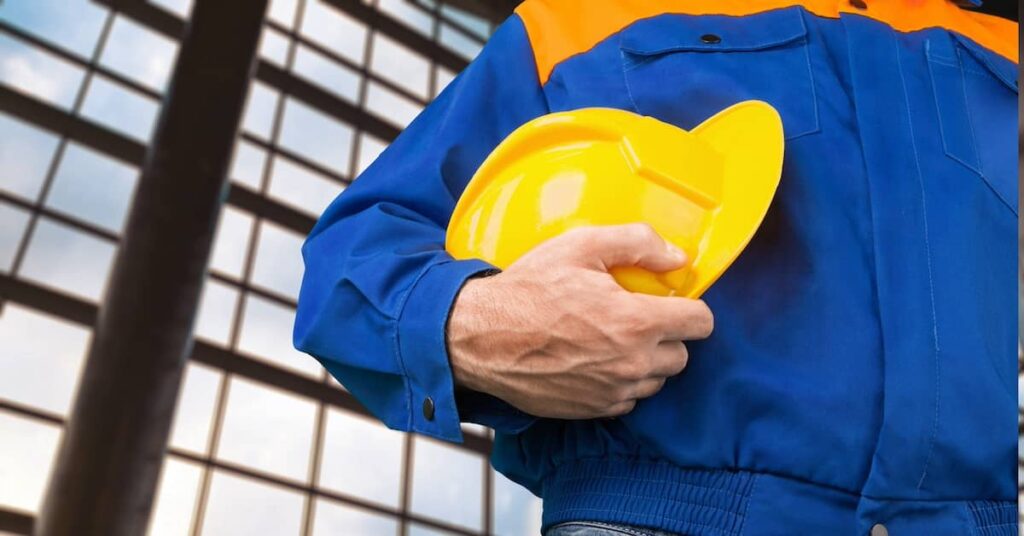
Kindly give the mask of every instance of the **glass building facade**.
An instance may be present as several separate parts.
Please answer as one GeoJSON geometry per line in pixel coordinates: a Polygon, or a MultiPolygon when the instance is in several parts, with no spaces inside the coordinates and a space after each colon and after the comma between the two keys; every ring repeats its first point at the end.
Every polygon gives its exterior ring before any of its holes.
{"type": "MultiPolygon", "coordinates": [[[[540,501],[491,470],[486,462],[492,439],[489,430],[467,425],[465,444],[453,445],[388,430],[377,422],[311,358],[292,350],[290,333],[301,272],[300,244],[319,214],[456,75],[478,53],[493,28],[492,23],[446,4],[429,0],[272,0],[266,14],[258,61],[230,172],[230,182],[195,326],[196,342],[185,376],[149,530],[150,535],[340,535],[536,534],[539,529],[540,501]]],[[[142,164],[191,8],[189,0],[7,0],[0,2],[0,533],[27,533],[45,490],[142,164]]]]}

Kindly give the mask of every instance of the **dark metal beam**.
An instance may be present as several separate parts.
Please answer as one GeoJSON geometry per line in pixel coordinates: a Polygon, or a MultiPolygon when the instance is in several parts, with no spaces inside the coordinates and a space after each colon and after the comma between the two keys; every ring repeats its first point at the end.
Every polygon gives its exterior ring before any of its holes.
{"type": "Polygon", "coordinates": [[[74,405],[35,530],[39,536],[129,536],[145,534],[186,359],[192,345],[191,332],[215,228],[226,188],[224,183],[256,53],[266,0],[220,0],[195,3],[191,22],[186,27],[173,77],[141,178],[89,352],[74,405]]]}

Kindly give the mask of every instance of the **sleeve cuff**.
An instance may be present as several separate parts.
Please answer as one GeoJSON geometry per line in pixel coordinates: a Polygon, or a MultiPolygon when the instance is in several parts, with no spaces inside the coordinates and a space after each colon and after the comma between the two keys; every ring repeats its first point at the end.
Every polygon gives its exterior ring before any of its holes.
{"type": "Polygon", "coordinates": [[[445,336],[447,320],[456,296],[467,279],[482,272],[496,270],[493,266],[483,261],[474,259],[461,261],[447,261],[432,265],[415,282],[409,292],[397,324],[397,348],[407,381],[407,393],[409,416],[409,430],[448,441],[461,442],[462,436],[445,336]]]}

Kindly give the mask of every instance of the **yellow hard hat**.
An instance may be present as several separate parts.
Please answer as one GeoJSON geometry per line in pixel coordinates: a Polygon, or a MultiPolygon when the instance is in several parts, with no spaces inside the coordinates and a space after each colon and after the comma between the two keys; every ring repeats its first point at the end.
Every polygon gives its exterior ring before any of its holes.
{"type": "Polygon", "coordinates": [[[614,268],[612,274],[625,289],[651,294],[698,297],[729,267],[751,238],[765,216],[780,180],[784,142],[782,124],[776,109],[761,101],[744,101],[723,110],[690,131],[623,110],[592,108],[549,114],[524,124],[500,143],[479,168],[456,205],[447,231],[446,250],[456,259],[478,258],[504,269],[535,246],[573,227],[647,222],[664,238],[686,252],[690,262],[683,269],[659,274],[635,267],[614,268]]]}

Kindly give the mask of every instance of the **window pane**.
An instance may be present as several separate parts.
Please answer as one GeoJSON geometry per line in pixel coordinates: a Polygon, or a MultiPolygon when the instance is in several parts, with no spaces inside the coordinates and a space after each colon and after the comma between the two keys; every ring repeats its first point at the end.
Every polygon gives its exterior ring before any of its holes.
{"type": "Polygon", "coordinates": [[[225,347],[229,344],[239,296],[239,292],[236,288],[213,279],[208,278],[203,290],[197,316],[195,334],[199,338],[225,347]]]}
{"type": "Polygon", "coordinates": [[[359,21],[320,0],[308,0],[306,4],[306,12],[302,20],[301,33],[305,36],[319,43],[327,48],[357,64],[362,64],[366,40],[366,26],[359,21]]]}
{"type": "Polygon", "coordinates": [[[246,298],[243,316],[243,323],[237,348],[243,352],[308,376],[319,378],[322,368],[315,359],[294,349],[291,336],[295,313],[292,309],[250,294],[246,298]]]}
{"type": "Polygon", "coordinates": [[[418,54],[380,33],[375,33],[371,59],[371,68],[374,72],[406,89],[422,98],[427,98],[427,92],[430,64],[422,55],[418,54]]]}
{"type": "Polygon", "coordinates": [[[35,97],[65,109],[71,107],[84,77],[84,70],[77,66],[55,55],[4,34],[0,34],[0,81],[35,97]]]}
{"type": "Polygon", "coordinates": [[[144,143],[148,142],[153,129],[159,106],[157,102],[122,85],[99,75],[95,75],[91,81],[82,109],[82,115],[144,143]]]}
{"type": "Polygon", "coordinates": [[[230,383],[227,406],[217,454],[219,458],[300,481],[306,481],[307,477],[316,409],[316,405],[311,401],[243,379],[233,378],[230,383]]]}
{"type": "Polygon", "coordinates": [[[432,528],[414,523],[409,525],[407,535],[410,536],[453,536],[455,533],[432,528]]]}
{"type": "Polygon", "coordinates": [[[268,12],[268,18],[288,28],[293,27],[295,15],[296,10],[297,0],[271,0],[268,12]]]}
{"type": "Polygon", "coordinates": [[[472,38],[462,32],[447,24],[442,23],[440,27],[439,42],[467,60],[473,60],[482,49],[483,43],[472,38]]]}
{"type": "Polygon", "coordinates": [[[321,165],[342,174],[347,173],[349,164],[353,131],[351,127],[292,99],[287,99],[280,134],[280,145],[321,165]]]}
{"type": "Polygon", "coordinates": [[[52,468],[52,464],[62,430],[54,425],[17,416],[4,412],[0,412],[0,438],[5,438],[0,443],[0,482],[4,483],[0,488],[0,505],[15,508],[33,513],[37,512],[52,468]]]}
{"type": "Polygon", "coordinates": [[[401,433],[390,430],[378,422],[350,412],[331,409],[327,412],[320,476],[320,486],[392,507],[399,506],[405,436],[401,433]]]}
{"type": "Polygon", "coordinates": [[[58,414],[66,414],[70,409],[91,334],[88,329],[25,307],[9,302],[4,306],[0,315],[0,371],[0,398],[11,400],[58,414]]]}
{"type": "Polygon", "coordinates": [[[428,37],[432,36],[433,17],[423,9],[417,7],[406,0],[378,0],[378,8],[416,31],[428,37]]]}
{"type": "Polygon", "coordinates": [[[46,205],[116,233],[120,233],[133,195],[138,173],[137,169],[77,144],[69,143],[62,157],[51,189],[47,197],[46,205]]]}
{"type": "Polygon", "coordinates": [[[169,78],[176,54],[177,46],[175,42],[122,16],[117,16],[111,28],[107,43],[104,48],[100,63],[124,76],[162,93],[169,78]]]}
{"type": "Polygon", "coordinates": [[[208,536],[298,536],[301,528],[304,500],[303,496],[290,490],[221,472],[215,471],[212,478],[207,507],[204,518],[202,534],[208,536]]]}
{"type": "Polygon", "coordinates": [[[259,50],[260,57],[270,62],[283,67],[287,61],[288,45],[288,38],[279,32],[268,26],[263,29],[259,50]]]}
{"type": "Polygon", "coordinates": [[[439,66],[436,68],[435,89],[435,97],[441,93],[455,78],[455,73],[445,68],[439,66]]]}
{"type": "Polygon", "coordinates": [[[396,535],[398,528],[397,519],[328,500],[317,499],[315,509],[313,531],[313,536],[377,536],[396,535]]]}
{"type": "Polygon", "coordinates": [[[27,200],[35,201],[37,197],[59,141],[57,137],[48,131],[42,130],[21,121],[0,113],[0,189],[27,200]]]}
{"type": "Polygon", "coordinates": [[[279,93],[268,86],[258,82],[253,82],[250,86],[246,110],[243,120],[243,129],[261,138],[269,138],[273,123],[279,93]]]}
{"type": "Polygon", "coordinates": [[[223,374],[206,366],[190,362],[187,366],[176,409],[170,442],[171,446],[202,454],[206,454],[214,408],[223,374]]]}
{"type": "Polygon", "coordinates": [[[366,104],[367,109],[392,124],[400,128],[404,128],[423,110],[421,106],[402,96],[374,82],[370,82],[368,86],[366,104]]]}
{"type": "Polygon", "coordinates": [[[293,71],[301,77],[329,92],[333,93],[347,101],[353,103],[357,103],[361,77],[359,74],[310,48],[300,45],[297,49],[293,67],[293,71]]]}
{"type": "Polygon", "coordinates": [[[261,185],[264,165],[267,157],[266,151],[246,141],[239,140],[236,146],[230,176],[233,182],[244,185],[253,190],[259,190],[261,185]]]}
{"type": "Polygon", "coordinates": [[[414,439],[414,454],[412,482],[411,510],[419,514],[477,530],[482,527],[482,506],[484,458],[462,449],[418,436],[417,435],[414,439]]]}
{"type": "Polygon", "coordinates": [[[301,249],[304,237],[298,234],[263,220],[260,226],[259,240],[251,279],[254,284],[288,297],[297,299],[303,268],[301,249]]]}
{"type": "Polygon", "coordinates": [[[43,38],[83,58],[91,56],[108,12],[109,11],[88,0],[21,0],[3,2],[0,6],[0,18],[30,33],[43,38]]]}
{"type": "Polygon", "coordinates": [[[517,536],[531,534],[540,534],[541,525],[542,501],[523,487],[511,481],[499,473],[492,471],[494,484],[493,509],[495,534],[499,536],[517,536]]]}
{"type": "Polygon", "coordinates": [[[458,24],[469,30],[481,38],[486,39],[490,33],[490,26],[489,22],[482,18],[471,14],[463,10],[448,4],[442,4],[440,10],[442,17],[458,24]]]}
{"type": "Polygon", "coordinates": [[[211,256],[210,266],[211,270],[240,279],[243,272],[255,219],[251,213],[245,212],[231,206],[225,206],[220,215],[216,236],[211,256]]]}
{"type": "Polygon", "coordinates": [[[92,301],[98,301],[104,290],[115,252],[116,245],[44,218],[36,226],[21,269],[21,275],[27,279],[68,292],[92,301]]]}
{"type": "Polygon", "coordinates": [[[9,272],[21,240],[26,230],[29,219],[29,212],[13,205],[0,202],[0,272],[9,272]]]}
{"type": "Polygon", "coordinates": [[[161,474],[153,511],[147,536],[183,536],[188,534],[191,526],[202,468],[197,464],[168,457],[165,461],[161,474]]]}
{"type": "Polygon", "coordinates": [[[367,133],[362,133],[361,135],[358,159],[358,167],[357,174],[361,174],[367,168],[377,159],[387,146],[387,143],[367,133]]]}
{"type": "Polygon", "coordinates": [[[279,157],[274,160],[268,194],[273,197],[301,211],[314,216],[319,216],[331,201],[342,192],[344,186],[335,180],[327,178],[290,162],[285,158],[279,157]]]}

